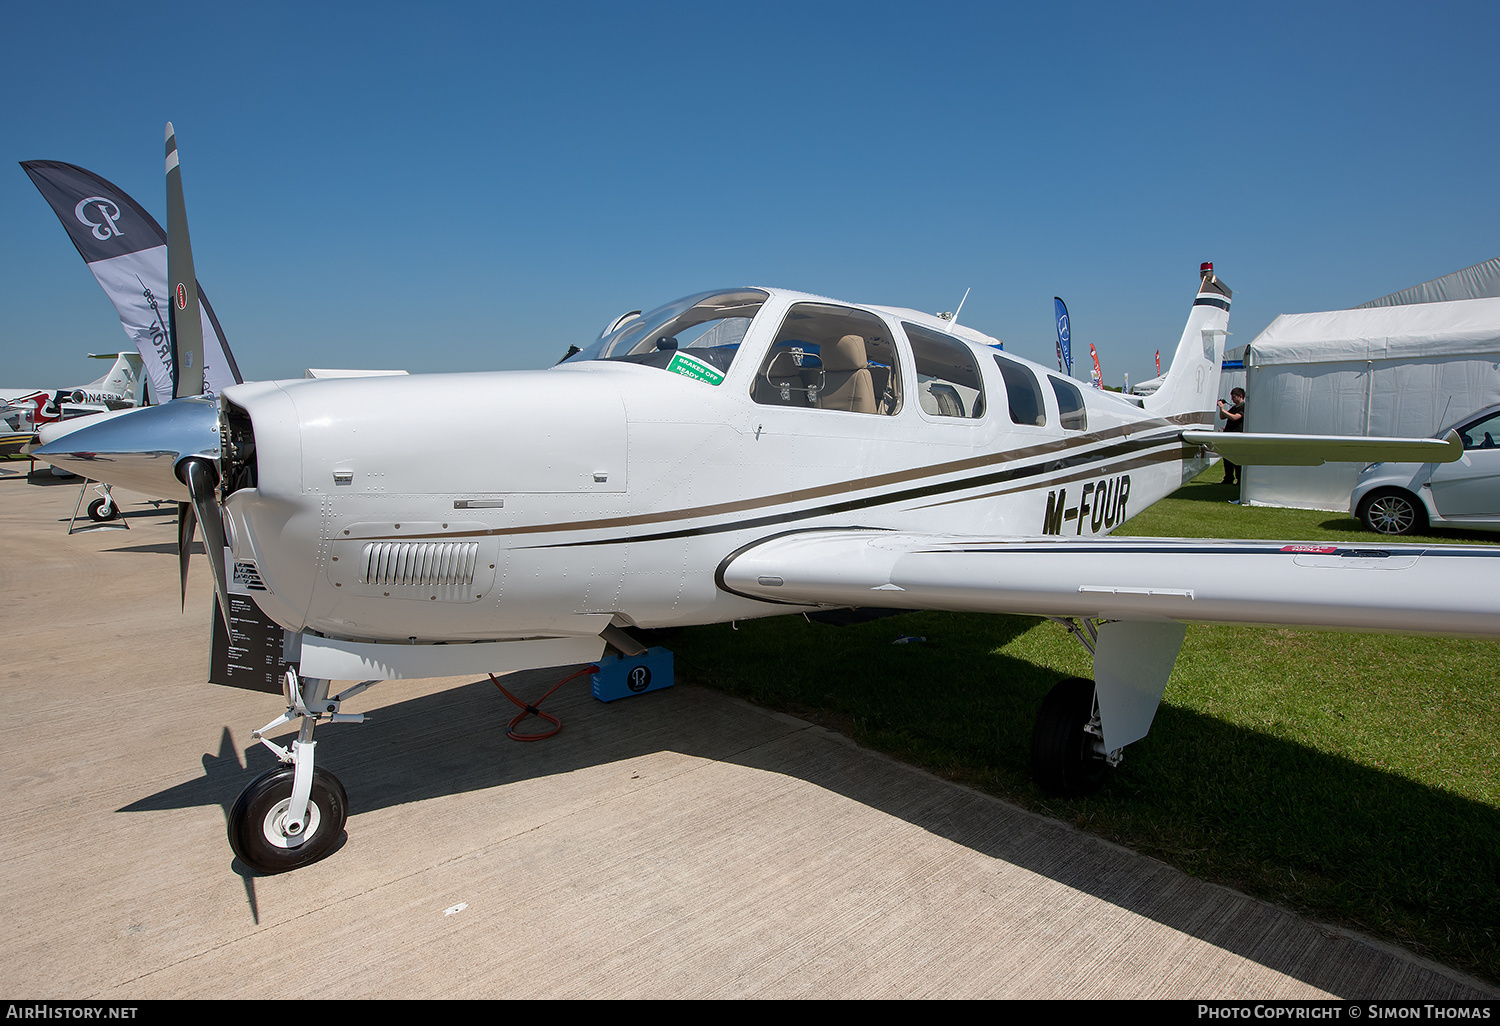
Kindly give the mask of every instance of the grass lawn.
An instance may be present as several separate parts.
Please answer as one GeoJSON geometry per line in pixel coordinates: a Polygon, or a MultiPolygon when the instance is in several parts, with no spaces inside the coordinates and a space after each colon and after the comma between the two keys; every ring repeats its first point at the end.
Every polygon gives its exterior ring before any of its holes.
{"type": "MultiPolygon", "coordinates": [[[[1028,763],[1033,716],[1045,693],[1062,676],[1093,676],[1088,654],[1057,625],[1029,617],[917,612],[840,629],[786,617],[691,629],[672,639],[679,678],[834,727],[866,745],[1166,861],[1192,874],[1237,888],[1319,920],[1349,926],[1493,982],[1500,982],[1500,672],[1495,642],[1191,625],[1149,737],[1127,748],[1125,761],[1097,795],[1075,800],[1048,799],[1029,782],[1028,763]],[[925,642],[891,644],[902,636],[925,637],[925,642]]],[[[1352,541],[1376,538],[1340,514],[1232,505],[1217,468],[1132,520],[1119,534],[1352,541]]],[[[1438,542],[1493,544],[1500,536],[1455,531],[1422,536],[1438,542]]]]}

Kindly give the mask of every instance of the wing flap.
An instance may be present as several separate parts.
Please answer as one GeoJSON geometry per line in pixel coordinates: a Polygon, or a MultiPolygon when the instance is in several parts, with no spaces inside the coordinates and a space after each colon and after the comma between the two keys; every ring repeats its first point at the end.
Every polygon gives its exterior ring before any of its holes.
{"type": "Polygon", "coordinates": [[[1205,430],[1186,430],[1182,436],[1187,443],[1206,446],[1234,463],[1250,466],[1317,466],[1327,462],[1396,462],[1445,463],[1454,462],[1462,457],[1463,447],[1457,433],[1451,431],[1442,439],[1228,432],[1205,430]]]}
{"type": "Polygon", "coordinates": [[[800,532],[767,540],[734,553],[718,570],[724,590],[768,602],[807,606],[875,606],[1122,620],[1237,623],[1405,633],[1500,637],[1500,547],[1416,545],[1369,546],[1170,539],[1098,539],[1079,541],[941,536],[857,530],[800,532]]]}

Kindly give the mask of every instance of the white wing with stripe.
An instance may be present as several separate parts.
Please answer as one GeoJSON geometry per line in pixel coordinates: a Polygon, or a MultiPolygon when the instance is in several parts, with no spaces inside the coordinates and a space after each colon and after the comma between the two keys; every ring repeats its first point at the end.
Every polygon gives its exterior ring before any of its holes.
{"type": "Polygon", "coordinates": [[[1147,734],[1188,623],[1207,622],[1292,626],[1362,631],[1500,637],[1500,548],[1487,546],[1357,545],[1163,539],[1052,540],[939,536],[866,530],[814,531],[783,534],[746,547],[726,558],[716,574],[720,587],[744,596],[797,606],[849,606],[1028,614],[1067,619],[1103,620],[1092,646],[1101,736],[1106,750],[1115,751],[1147,734]]]}
{"type": "Polygon", "coordinates": [[[1500,637],[1500,547],[1408,544],[1350,545],[1183,539],[1104,539],[1073,541],[945,536],[862,530],[797,532],[768,539],[729,556],[718,572],[721,586],[763,600],[801,605],[875,606],[1133,620],[1264,624],[1372,631],[1500,637]]]}

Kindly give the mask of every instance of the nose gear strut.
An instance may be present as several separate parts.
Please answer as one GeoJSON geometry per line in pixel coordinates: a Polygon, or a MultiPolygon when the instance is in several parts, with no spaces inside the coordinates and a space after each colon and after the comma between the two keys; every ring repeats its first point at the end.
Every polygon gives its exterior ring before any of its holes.
{"type": "Polygon", "coordinates": [[[364,681],[330,699],[327,679],[299,677],[294,669],[287,670],[282,689],[288,703],[285,713],[251,734],[274,754],[282,765],[257,778],[242,792],[229,813],[228,837],[235,854],[249,867],[264,874],[280,873],[315,862],[329,855],[338,845],[347,817],[347,797],[341,784],[331,772],[315,768],[313,731],[318,721],[362,723],[365,715],[339,713],[341,703],[380,681],[364,681]],[[264,735],[293,720],[300,720],[297,738],[286,749],[264,735]]]}

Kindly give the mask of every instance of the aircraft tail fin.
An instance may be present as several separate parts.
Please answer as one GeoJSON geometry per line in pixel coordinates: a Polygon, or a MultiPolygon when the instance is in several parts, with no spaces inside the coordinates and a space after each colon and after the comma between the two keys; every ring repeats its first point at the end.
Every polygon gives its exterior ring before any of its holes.
{"type": "Polygon", "coordinates": [[[85,394],[81,397],[75,392],[72,402],[102,401],[108,404],[112,400],[124,405],[135,404],[144,366],[141,355],[133,351],[123,351],[115,354],[89,354],[90,359],[112,359],[114,364],[104,375],[78,391],[85,394]]]}
{"type": "Polygon", "coordinates": [[[1231,290],[1214,275],[1212,264],[1204,263],[1200,270],[1200,286],[1184,330],[1161,386],[1153,395],[1145,397],[1143,405],[1146,412],[1188,423],[1213,424],[1223,353],[1228,332],[1231,290]]]}

